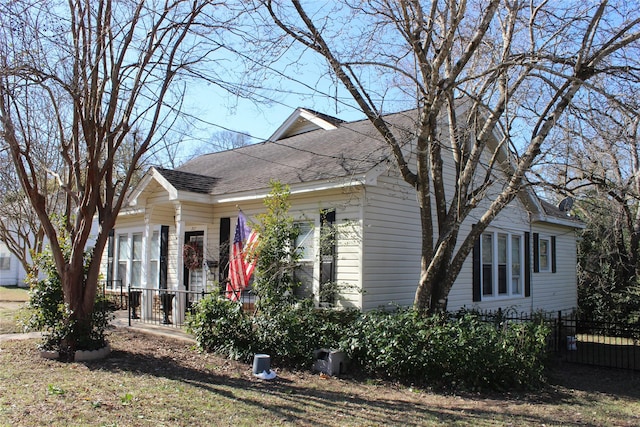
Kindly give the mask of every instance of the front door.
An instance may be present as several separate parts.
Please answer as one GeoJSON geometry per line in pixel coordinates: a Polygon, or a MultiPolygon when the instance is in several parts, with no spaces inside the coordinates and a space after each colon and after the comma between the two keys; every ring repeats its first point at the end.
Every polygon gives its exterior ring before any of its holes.
{"type": "Polygon", "coordinates": [[[191,293],[196,292],[201,293],[204,289],[204,272],[203,265],[204,243],[204,231],[191,231],[185,233],[185,247],[183,251],[184,276],[184,283],[186,291],[190,291],[187,300],[187,308],[189,308],[192,302],[199,298],[191,293]]]}

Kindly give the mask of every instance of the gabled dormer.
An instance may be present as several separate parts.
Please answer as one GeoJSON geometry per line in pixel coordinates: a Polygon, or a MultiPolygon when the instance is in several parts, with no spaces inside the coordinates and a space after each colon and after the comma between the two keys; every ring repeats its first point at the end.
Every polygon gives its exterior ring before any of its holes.
{"type": "Polygon", "coordinates": [[[308,109],[301,108],[297,108],[272,135],[268,140],[271,141],[276,141],[304,133],[320,129],[327,130],[337,129],[342,120],[308,109]]]}

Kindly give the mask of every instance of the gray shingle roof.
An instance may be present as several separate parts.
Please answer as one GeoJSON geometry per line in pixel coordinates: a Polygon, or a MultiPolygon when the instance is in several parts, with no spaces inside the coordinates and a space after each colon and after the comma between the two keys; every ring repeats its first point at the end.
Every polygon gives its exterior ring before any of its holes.
{"type": "Polygon", "coordinates": [[[209,194],[215,186],[218,179],[214,177],[204,176],[205,175],[191,173],[175,170],[167,169],[156,167],[155,169],[169,182],[179,191],[187,191],[204,194],[209,194]]]}
{"type": "MultiPolygon", "coordinates": [[[[338,128],[333,130],[324,130],[320,129],[272,142],[264,142],[226,151],[203,155],[187,162],[171,174],[165,170],[161,172],[170,183],[181,186],[177,189],[219,195],[251,190],[268,188],[270,180],[276,180],[289,185],[336,179],[365,174],[390,155],[387,146],[367,119],[354,122],[338,124],[338,128]]],[[[405,112],[386,117],[397,125],[393,132],[398,132],[405,127],[408,117],[405,112]]]]}

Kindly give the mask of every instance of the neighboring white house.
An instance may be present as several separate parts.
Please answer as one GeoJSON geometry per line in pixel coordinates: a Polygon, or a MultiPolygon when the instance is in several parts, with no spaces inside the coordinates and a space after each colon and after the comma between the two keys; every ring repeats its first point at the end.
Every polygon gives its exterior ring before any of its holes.
{"type": "Polygon", "coordinates": [[[16,256],[11,253],[4,242],[0,241],[0,286],[26,286],[24,280],[26,276],[26,272],[16,256]]]}
{"type": "MultiPolygon", "coordinates": [[[[420,270],[420,219],[414,191],[401,178],[385,144],[367,120],[347,123],[306,109],[297,109],[268,141],[232,150],[203,155],[174,170],[151,168],[130,196],[128,205],[120,214],[108,249],[103,260],[103,276],[122,280],[124,286],[199,291],[225,281],[228,270],[228,250],[239,208],[250,219],[264,210],[263,199],[270,192],[269,180],[277,180],[290,186],[291,213],[303,231],[297,244],[304,248],[301,276],[305,291],[320,304],[331,302],[339,306],[368,310],[390,304],[409,305],[413,303],[420,270]],[[182,249],[189,241],[202,248],[204,256],[202,268],[185,269],[182,249]],[[335,229],[335,244],[319,250],[320,235],[335,229]],[[336,285],[339,290],[332,298],[321,300],[321,287],[336,285]]],[[[538,310],[553,311],[574,309],[577,305],[576,276],[576,231],[583,225],[554,206],[541,202],[530,190],[524,190],[492,223],[469,256],[449,295],[448,308],[452,311],[464,306],[482,309],[512,308],[522,311],[538,310]]],[[[391,115],[387,118],[398,130],[406,123],[409,112],[391,115]]],[[[472,215],[462,226],[461,237],[470,230],[474,221],[472,215]]],[[[176,304],[176,316],[182,316],[181,304],[176,304]]]]}
{"type": "MultiPolygon", "coordinates": [[[[29,286],[24,282],[28,272],[23,267],[17,256],[10,252],[5,242],[0,241],[0,286],[16,286],[25,287],[29,286]]],[[[97,218],[96,217],[92,223],[92,231],[87,243],[87,249],[93,246],[95,242],[95,238],[97,234],[98,226],[97,218]]],[[[48,245],[48,240],[45,236],[43,245],[46,249],[48,245]]],[[[30,255],[27,255],[28,263],[32,262],[30,255]]],[[[42,273],[40,273],[40,277],[43,278],[42,273]]]]}

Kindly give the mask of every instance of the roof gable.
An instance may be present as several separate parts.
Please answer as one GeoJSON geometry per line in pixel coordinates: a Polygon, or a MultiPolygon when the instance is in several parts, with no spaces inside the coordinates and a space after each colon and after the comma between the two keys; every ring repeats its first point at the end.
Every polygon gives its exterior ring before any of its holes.
{"type": "Polygon", "coordinates": [[[337,128],[344,121],[309,109],[297,108],[285,121],[271,136],[268,141],[276,141],[307,132],[320,129],[327,130],[332,130],[337,128]]]}

